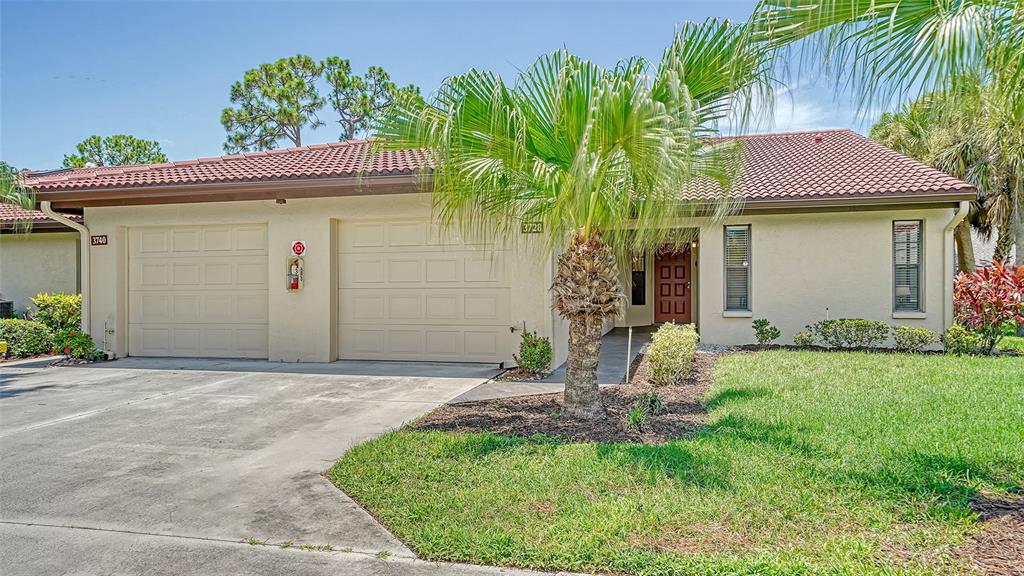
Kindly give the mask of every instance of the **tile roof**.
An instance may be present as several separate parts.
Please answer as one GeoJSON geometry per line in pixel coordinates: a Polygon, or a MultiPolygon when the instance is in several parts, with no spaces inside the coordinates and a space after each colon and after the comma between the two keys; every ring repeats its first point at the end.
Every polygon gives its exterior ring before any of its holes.
{"type": "MultiPolygon", "coordinates": [[[[955,193],[974,194],[975,188],[969,184],[883,146],[851,130],[838,129],[741,136],[743,165],[740,177],[730,192],[746,201],[897,196],[936,193],[955,193]]],[[[685,196],[695,198],[719,191],[717,183],[696,184],[685,196]]],[[[716,139],[725,142],[731,138],[716,139]]]]}
{"type": "MultiPolygon", "coordinates": [[[[884,147],[852,131],[843,129],[767,134],[743,136],[743,172],[732,193],[749,201],[764,200],[811,199],[903,196],[936,193],[974,194],[973,186],[884,147]]],[[[91,168],[29,174],[24,182],[40,192],[152,187],[236,182],[240,183],[365,176],[407,175],[430,166],[428,155],[424,150],[391,151],[371,156],[369,142],[364,139],[153,165],[91,168]]],[[[697,184],[684,195],[695,199],[715,192],[717,184],[697,184]]]]}
{"type": "MultiPolygon", "coordinates": [[[[40,211],[34,210],[26,210],[20,207],[12,205],[0,203],[0,222],[4,223],[25,222],[38,222],[51,221],[47,215],[40,211]]],[[[78,221],[82,221],[82,216],[74,214],[66,214],[71,220],[78,221]]]]}
{"type": "Polygon", "coordinates": [[[291,148],[156,164],[87,168],[29,173],[25,179],[26,184],[40,191],[78,190],[200,184],[365,176],[381,176],[411,174],[429,164],[426,153],[421,150],[387,151],[373,156],[370,152],[370,142],[366,140],[352,140],[291,148]]]}

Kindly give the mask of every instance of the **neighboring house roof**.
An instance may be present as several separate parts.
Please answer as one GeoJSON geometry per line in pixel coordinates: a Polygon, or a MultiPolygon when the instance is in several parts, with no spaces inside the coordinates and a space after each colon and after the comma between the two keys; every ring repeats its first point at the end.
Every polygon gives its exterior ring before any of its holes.
{"type": "MultiPolygon", "coordinates": [[[[37,210],[27,210],[17,206],[0,203],[0,226],[7,228],[11,228],[20,223],[31,223],[33,228],[41,226],[57,228],[66,228],[65,225],[52,220],[48,216],[42,212],[37,210]]],[[[79,214],[66,214],[71,220],[80,222],[84,218],[79,214]]]]}
{"type": "MultiPolygon", "coordinates": [[[[417,174],[430,169],[429,155],[423,150],[386,151],[375,155],[366,139],[153,165],[91,168],[28,174],[24,183],[36,189],[40,199],[64,206],[239,200],[416,191],[417,174]]],[[[884,147],[850,130],[822,130],[743,136],[743,175],[730,193],[752,203],[786,202],[793,200],[822,201],[868,198],[879,200],[910,201],[972,199],[977,191],[970,185],[884,147]]],[[[705,184],[683,194],[695,200],[715,193],[717,184],[705,184]]]]}

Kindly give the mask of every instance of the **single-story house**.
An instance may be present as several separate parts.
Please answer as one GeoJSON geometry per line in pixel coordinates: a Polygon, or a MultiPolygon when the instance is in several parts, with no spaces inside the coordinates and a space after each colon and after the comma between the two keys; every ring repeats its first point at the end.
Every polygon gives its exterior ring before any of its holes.
{"type": "MultiPolygon", "coordinates": [[[[431,202],[422,177],[428,158],[419,150],[372,154],[367,141],[351,141],[154,165],[87,169],[30,177],[27,182],[49,209],[82,209],[91,238],[88,331],[116,355],[248,357],[294,362],[345,359],[512,362],[522,328],[552,337],[559,364],[566,355],[567,326],[549,306],[554,255],[537,250],[530,225],[508,246],[441,232],[431,221],[431,202]],[[294,242],[304,242],[302,283],[292,282],[294,242]]],[[[648,253],[622,265],[622,282],[630,301],[617,326],[638,326],[671,321],[696,323],[705,343],[736,344],[752,342],[751,319],[765,317],[781,328],[785,342],[806,325],[825,318],[857,317],[942,330],[952,322],[953,230],[977,192],[970,185],[903,156],[849,130],[834,130],[743,136],[743,175],[734,192],[743,198],[742,209],[722,222],[692,218],[678,224],[695,232],[695,241],[682,254],[648,253]]]]}
{"type": "MultiPolygon", "coordinates": [[[[11,301],[16,312],[23,312],[30,308],[32,298],[41,292],[79,293],[80,287],[79,243],[80,233],[62,223],[52,220],[43,212],[0,203],[0,301],[11,301]]],[[[82,214],[67,214],[72,221],[82,222],[82,214]]]]}

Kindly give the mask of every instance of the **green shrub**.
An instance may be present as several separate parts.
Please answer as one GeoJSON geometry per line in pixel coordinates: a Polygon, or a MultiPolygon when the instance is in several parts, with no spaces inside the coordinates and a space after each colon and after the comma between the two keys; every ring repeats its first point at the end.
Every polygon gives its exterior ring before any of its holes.
{"type": "Polygon", "coordinates": [[[649,415],[659,415],[667,412],[667,406],[663,399],[655,392],[646,392],[637,396],[634,402],[634,407],[642,407],[649,415]]]}
{"type": "Polygon", "coordinates": [[[47,326],[39,322],[17,319],[1,319],[0,324],[0,339],[8,342],[8,356],[21,358],[50,353],[53,347],[53,333],[47,326]]]}
{"type": "Polygon", "coordinates": [[[838,319],[821,321],[806,327],[816,339],[826,346],[834,348],[853,348],[878,346],[888,338],[890,327],[883,322],[864,319],[844,319],[838,319]]]}
{"type": "Polygon", "coordinates": [[[769,345],[780,337],[781,333],[779,329],[771,324],[770,320],[764,319],[755,319],[752,324],[755,333],[755,337],[759,345],[763,347],[769,345]]]}
{"type": "Polygon", "coordinates": [[[978,333],[959,324],[952,324],[941,337],[941,341],[947,354],[956,354],[954,355],[976,354],[981,351],[982,339],[978,333]]]}
{"type": "Polygon", "coordinates": [[[54,349],[58,352],[73,358],[89,360],[97,360],[103,355],[96,348],[92,339],[89,335],[81,332],[79,328],[66,329],[59,332],[53,337],[54,349]]]}
{"type": "Polygon", "coordinates": [[[633,406],[629,411],[625,417],[624,426],[627,430],[638,431],[643,431],[646,427],[650,420],[650,415],[644,407],[640,406],[633,406]]]}
{"type": "Polygon", "coordinates": [[[56,333],[64,330],[80,328],[81,322],[81,294],[47,293],[40,293],[31,300],[36,309],[32,314],[32,319],[44,324],[56,333]]]}
{"type": "Polygon", "coordinates": [[[663,385],[676,383],[688,373],[693,364],[697,345],[699,337],[693,324],[685,325],[670,323],[663,325],[656,331],[648,348],[647,355],[650,369],[651,379],[655,384],[663,385]]]}
{"type": "Polygon", "coordinates": [[[813,346],[815,341],[813,336],[811,332],[805,331],[800,331],[795,334],[793,338],[794,342],[796,346],[806,347],[813,346]]]}
{"type": "Polygon", "coordinates": [[[542,373],[549,370],[552,360],[553,353],[551,344],[549,339],[545,337],[538,337],[535,332],[524,331],[521,336],[521,340],[519,354],[514,356],[514,358],[520,368],[533,373],[542,373]]]}
{"type": "Polygon", "coordinates": [[[896,350],[903,352],[916,352],[938,340],[938,336],[934,331],[924,328],[905,326],[893,327],[893,332],[896,350]]]}

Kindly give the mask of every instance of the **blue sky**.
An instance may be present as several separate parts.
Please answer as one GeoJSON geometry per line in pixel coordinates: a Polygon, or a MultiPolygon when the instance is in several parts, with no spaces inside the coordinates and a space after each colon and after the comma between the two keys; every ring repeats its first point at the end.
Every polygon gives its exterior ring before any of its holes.
{"type": "MultiPolygon", "coordinates": [[[[606,66],[635,54],[656,60],[680,22],[714,16],[743,20],[749,15],[753,0],[649,2],[316,2],[16,2],[1,0],[0,5],[0,158],[20,168],[42,169],[57,167],[78,142],[90,135],[124,133],[159,141],[169,158],[176,160],[223,154],[224,131],[219,122],[220,112],[228,103],[229,86],[249,67],[301,52],[319,59],[334,54],[351,60],[355,71],[361,74],[369,64],[383,66],[399,84],[413,83],[430,93],[446,76],[476,67],[495,70],[509,78],[543,52],[563,47],[606,66]]],[[[848,127],[864,132],[868,127],[826,79],[811,79],[790,77],[789,88],[779,93],[770,130],[789,130],[848,127]]],[[[328,126],[304,134],[304,144],[337,139],[329,108],[321,114],[328,126]]]]}

